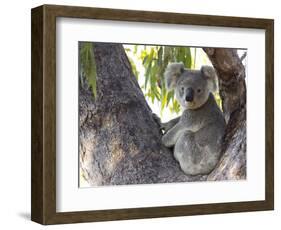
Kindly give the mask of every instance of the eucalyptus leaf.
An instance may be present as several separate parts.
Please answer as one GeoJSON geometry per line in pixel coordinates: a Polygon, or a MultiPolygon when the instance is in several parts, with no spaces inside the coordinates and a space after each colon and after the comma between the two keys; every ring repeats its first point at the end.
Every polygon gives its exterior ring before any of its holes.
{"type": "Polygon", "coordinates": [[[80,55],[79,55],[81,66],[82,73],[85,75],[87,82],[92,91],[95,99],[97,96],[97,77],[95,59],[93,49],[93,43],[87,42],[82,42],[81,44],[80,55]]]}

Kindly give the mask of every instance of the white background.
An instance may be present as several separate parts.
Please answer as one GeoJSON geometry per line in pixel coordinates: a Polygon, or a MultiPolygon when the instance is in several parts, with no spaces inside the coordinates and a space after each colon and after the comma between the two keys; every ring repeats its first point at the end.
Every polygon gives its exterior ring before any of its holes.
{"type": "MultiPolygon", "coordinates": [[[[43,227],[29,221],[30,215],[30,8],[44,3],[67,4],[120,8],[193,13],[259,17],[275,18],[275,93],[275,118],[280,117],[281,109],[280,100],[281,70],[279,65],[281,51],[279,42],[281,38],[281,21],[279,1],[274,0],[260,1],[246,1],[242,0],[228,1],[221,1],[215,0],[209,1],[169,0],[116,1],[118,0],[96,1],[92,0],[86,1],[17,1],[2,1],[0,10],[1,20],[0,50],[1,76],[0,92],[1,104],[0,122],[1,142],[1,167],[0,222],[1,229],[11,229],[15,228],[26,229],[42,229],[43,227]]],[[[280,224],[281,204],[280,195],[281,185],[279,176],[281,172],[280,166],[280,135],[281,127],[280,120],[275,119],[275,126],[275,177],[276,187],[275,192],[276,196],[274,212],[259,212],[215,215],[170,218],[146,220],[136,220],[101,223],[93,223],[63,226],[50,226],[51,230],[64,228],[71,229],[133,229],[155,228],[168,229],[174,228],[205,229],[251,229],[260,228],[277,229],[280,224]]]]}

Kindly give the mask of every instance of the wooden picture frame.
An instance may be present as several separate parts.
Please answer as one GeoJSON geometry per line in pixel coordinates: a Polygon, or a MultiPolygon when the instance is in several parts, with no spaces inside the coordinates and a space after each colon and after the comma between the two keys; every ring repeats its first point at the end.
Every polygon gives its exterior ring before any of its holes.
{"type": "Polygon", "coordinates": [[[274,21],[269,19],[247,18],[201,15],[123,10],[82,7],[49,5],[45,5],[32,9],[32,123],[32,148],[31,209],[31,220],[43,224],[57,224],[83,222],[165,217],[193,215],[268,210],[273,210],[274,206],[274,71],[274,21]],[[265,82],[266,94],[266,111],[265,158],[265,200],[259,201],[206,204],[172,206],[105,210],[94,211],[62,212],[56,212],[56,21],[56,17],[66,17],[92,19],[115,20],[138,22],[181,24],[193,25],[264,29],[266,35],[265,54],[266,78],[265,82]]]}

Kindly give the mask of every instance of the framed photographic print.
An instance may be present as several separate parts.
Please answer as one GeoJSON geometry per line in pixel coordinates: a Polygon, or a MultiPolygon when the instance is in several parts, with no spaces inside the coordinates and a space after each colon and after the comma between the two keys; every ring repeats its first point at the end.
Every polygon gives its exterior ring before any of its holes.
{"type": "Polygon", "coordinates": [[[269,19],[246,18],[155,12],[49,5],[32,8],[32,192],[31,219],[42,224],[52,224],[177,216],[251,211],[270,210],[274,208],[274,45],[274,21],[269,19]]]}

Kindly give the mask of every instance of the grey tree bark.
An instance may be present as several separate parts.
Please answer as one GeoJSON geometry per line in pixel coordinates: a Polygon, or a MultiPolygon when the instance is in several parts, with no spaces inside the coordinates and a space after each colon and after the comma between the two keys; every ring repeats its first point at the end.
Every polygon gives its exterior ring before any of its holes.
{"type": "Polygon", "coordinates": [[[211,48],[203,48],[218,73],[220,95],[222,99],[222,106],[227,124],[226,134],[224,140],[221,159],[217,166],[210,174],[207,179],[208,180],[246,179],[246,94],[245,73],[245,69],[237,53],[237,49],[211,48]]]}
{"type": "Polygon", "coordinates": [[[80,167],[87,182],[91,185],[144,184],[155,183],[178,182],[245,178],[245,165],[246,161],[245,152],[246,144],[245,103],[237,93],[243,93],[234,90],[234,86],[226,84],[230,81],[239,84],[244,81],[243,75],[244,68],[234,50],[232,55],[228,55],[228,51],[221,52],[216,49],[205,50],[217,70],[220,79],[221,95],[223,99],[225,114],[229,115],[229,120],[222,159],[216,168],[209,176],[188,176],[183,173],[172,155],[172,151],[161,144],[161,133],[157,124],[152,117],[152,112],[145,99],[134,75],[127,57],[122,45],[116,44],[104,44],[98,43],[93,46],[97,73],[97,95],[95,99],[90,90],[81,84],[79,90],[79,141],[80,167]],[[222,56],[229,59],[229,63],[223,65],[220,61],[222,56]],[[233,64],[231,69],[228,65],[235,60],[239,63],[238,67],[233,64]],[[227,98],[232,94],[238,96],[231,100],[227,98]],[[236,73],[237,67],[242,69],[235,75],[230,72],[236,73]],[[226,78],[225,73],[229,74],[226,78]]]}

